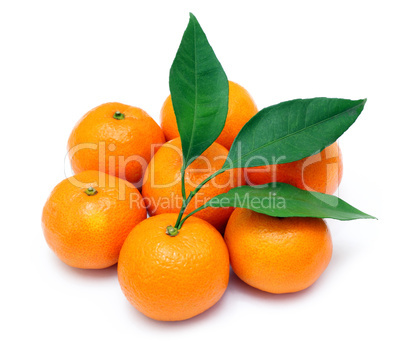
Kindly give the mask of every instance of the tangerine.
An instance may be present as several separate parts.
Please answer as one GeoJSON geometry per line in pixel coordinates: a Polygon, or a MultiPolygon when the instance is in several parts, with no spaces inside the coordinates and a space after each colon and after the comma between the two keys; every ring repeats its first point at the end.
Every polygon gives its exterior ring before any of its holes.
{"type": "Polygon", "coordinates": [[[44,207],[42,217],[42,225],[45,238],[49,246],[63,262],[73,267],[88,269],[97,269],[109,267],[117,262],[119,253],[125,239],[134,226],[146,218],[146,210],[140,193],[133,185],[124,180],[95,171],[85,171],[62,181],[52,191],[44,207]]]}
{"type": "Polygon", "coordinates": [[[158,124],[142,109],[124,104],[115,103],[106,103],[94,108],[84,115],[75,126],[68,140],[69,156],[74,173],[79,173],[86,170],[98,170],[121,178],[133,183],[136,187],[140,187],[144,172],[152,156],[165,141],[163,133],[158,124]]]}
{"type": "Polygon", "coordinates": [[[166,231],[169,226],[173,226],[179,214],[162,214],[147,219],[137,225],[128,236],[122,247],[118,263],[118,278],[123,292],[129,301],[134,307],[147,316],[156,320],[169,321],[176,321],[188,319],[201,313],[213,306],[222,296],[227,288],[229,276],[229,257],[227,248],[221,235],[212,225],[195,217],[189,217],[175,236],[168,235],[166,231]]]}
{"type": "Polygon", "coordinates": [[[274,293],[288,293],[300,291],[312,285],[319,277],[329,264],[332,254],[332,242],[329,230],[324,220],[317,218],[303,218],[299,217],[279,218],[266,215],[243,208],[237,208],[231,216],[227,225],[224,237],[229,251],[231,266],[236,275],[247,284],[264,291],[274,293]]]}

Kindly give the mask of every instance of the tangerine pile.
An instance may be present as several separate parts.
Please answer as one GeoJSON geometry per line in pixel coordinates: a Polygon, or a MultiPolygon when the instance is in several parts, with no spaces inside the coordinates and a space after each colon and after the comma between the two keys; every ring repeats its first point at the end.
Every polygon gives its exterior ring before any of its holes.
{"type": "MultiPolygon", "coordinates": [[[[272,293],[286,293],[300,291],[314,283],[326,268],[331,258],[332,248],[330,233],[324,221],[317,218],[277,218],[238,208],[207,208],[188,218],[178,231],[174,226],[183,203],[182,193],[192,191],[209,176],[221,168],[235,137],[243,126],[258,110],[252,98],[244,87],[229,81],[229,109],[224,129],[216,141],[186,169],[184,185],[181,185],[181,169],[184,158],[170,95],[161,109],[161,127],[142,109],[118,103],[107,103],[94,108],[84,115],[74,128],[68,141],[68,150],[72,168],[76,175],[64,180],[54,188],[43,209],[42,224],[45,238],[49,246],[62,261],[73,267],[92,269],[106,268],[118,262],[118,278],[123,292],[131,304],[145,315],[156,320],[173,321],[188,319],[203,312],[215,304],[223,295],[228,285],[230,265],[239,278],[251,286],[272,293]]],[[[296,162],[242,170],[234,169],[218,175],[200,190],[186,207],[184,214],[192,212],[210,199],[246,182],[251,185],[280,181],[305,189],[333,194],[338,186],[342,175],[342,161],[338,144],[332,144],[321,153],[296,162]]]]}

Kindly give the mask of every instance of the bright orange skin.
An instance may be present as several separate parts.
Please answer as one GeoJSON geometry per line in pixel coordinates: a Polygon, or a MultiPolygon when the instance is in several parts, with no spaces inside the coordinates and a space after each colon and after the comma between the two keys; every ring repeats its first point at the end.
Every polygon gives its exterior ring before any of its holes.
{"type": "Polygon", "coordinates": [[[146,211],[140,192],[128,182],[96,171],[86,171],[64,180],[55,187],[49,197],[44,207],[42,217],[42,226],[45,238],[49,246],[63,262],[73,267],[88,269],[99,269],[111,266],[117,262],[119,253],[125,239],[134,226],[146,218],[146,211]],[[99,192],[92,196],[88,196],[84,191],[91,186],[99,192]],[[105,184],[100,186],[103,180],[105,184]]]}
{"type": "Polygon", "coordinates": [[[156,122],[142,109],[118,103],[107,103],[94,108],[82,117],[71,133],[68,143],[69,155],[72,167],[76,174],[86,170],[98,170],[121,178],[133,183],[136,187],[140,187],[144,172],[153,154],[165,140],[162,130],[156,122]],[[85,147],[75,152],[71,152],[77,145],[90,143],[93,148],[85,147]],[[116,120],[113,116],[117,110],[125,115],[125,120],[116,120]]]}
{"type": "MultiPolygon", "coordinates": [[[[164,144],[152,159],[145,173],[142,193],[148,206],[148,211],[151,216],[168,213],[179,213],[182,205],[181,178],[182,156],[181,143],[179,137],[164,144]]],[[[186,169],[185,180],[186,195],[188,196],[201,182],[222,167],[229,152],[222,146],[214,142],[209,148],[186,169]]],[[[219,194],[227,192],[232,188],[240,185],[244,183],[242,170],[230,170],[219,175],[206,184],[194,197],[185,210],[185,215],[204,204],[209,199],[219,194]]],[[[223,230],[226,223],[234,208],[207,208],[202,210],[194,215],[210,223],[219,230],[223,230]]]]}
{"type": "Polygon", "coordinates": [[[324,220],[316,218],[277,218],[257,213],[247,209],[237,208],[233,213],[228,222],[224,237],[229,250],[231,266],[238,277],[251,286],[264,291],[278,294],[295,292],[305,289],[314,283],[326,268],[330,261],[332,254],[332,242],[330,233],[324,220]]]}
{"type": "MultiPolygon", "coordinates": [[[[228,112],[226,122],[221,134],[217,139],[216,142],[224,146],[229,150],[235,138],[245,123],[251,119],[258,111],[258,109],[250,94],[241,86],[229,80],[229,97],[228,112]]],[[[160,115],[162,128],[167,140],[171,140],[175,138],[179,137],[179,133],[172,103],[171,96],[168,96],[162,107],[160,115]]]]}
{"type": "Polygon", "coordinates": [[[343,173],[343,165],[341,152],[337,143],[333,143],[318,154],[293,162],[275,165],[270,165],[245,169],[247,184],[252,185],[261,185],[273,182],[281,182],[290,184],[301,189],[329,194],[333,194],[337,189],[341,181],[343,173]]]}
{"type": "Polygon", "coordinates": [[[196,316],[213,306],[222,296],[227,288],[229,277],[229,255],[222,237],[218,231],[208,223],[200,219],[193,217],[188,218],[176,236],[172,237],[166,234],[166,227],[174,224],[179,214],[162,214],[148,219],[137,225],[128,236],[122,248],[118,263],[118,278],[123,292],[131,304],[145,315],[156,320],[167,321],[176,321],[183,320],[196,316]]]}

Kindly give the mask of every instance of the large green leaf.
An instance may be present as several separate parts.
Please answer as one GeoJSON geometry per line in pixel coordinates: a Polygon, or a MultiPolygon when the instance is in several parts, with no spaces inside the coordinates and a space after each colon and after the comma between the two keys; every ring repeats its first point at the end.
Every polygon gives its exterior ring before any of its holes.
{"type": "Polygon", "coordinates": [[[218,195],[209,200],[202,208],[211,207],[237,207],[250,209],[257,212],[277,217],[306,217],[329,218],[340,220],[366,219],[374,217],[364,213],[350,205],[336,196],[302,190],[288,184],[282,183],[270,183],[272,184],[257,186],[242,186],[234,188],[226,193],[218,195]]]}
{"type": "Polygon", "coordinates": [[[182,144],[184,169],[197,157],[203,153],[219,136],[224,126],[228,110],[228,81],[224,71],[195,16],[191,14],[189,23],[185,31],[178,51],[171,68],[169,82],[173,106],[176,117],[182,144]]]}
{"type": "Polygon", "coordinates": [[[366,100],[356,100],[320,98],[312,99],[296,99],[265,108],[256,114],[242,129],[234,140],[223,169],[252,167],[270,164],[286,163],[301,159],[319,152],[334,142],[352,125],[364,108],[366,100]]]}

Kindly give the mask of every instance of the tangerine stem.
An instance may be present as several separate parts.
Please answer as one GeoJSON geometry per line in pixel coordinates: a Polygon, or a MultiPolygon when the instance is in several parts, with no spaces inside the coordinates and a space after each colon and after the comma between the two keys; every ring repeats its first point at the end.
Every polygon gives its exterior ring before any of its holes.
{"type": "Polygon", "coordinates": [[[187,205],[187,202],[185,186],[185,167],[183,162],[183,165],[181,169],[181,181],[182,199],[183,199],[182,206],[179,213],[178,217],[175,224],[175,229],[179,225],[180,221],[181,218],[187,205]]]}
{"type": "Polygon", "coordinates": [[[179,232],[180,231],[176,228],[171,226],[168,226],[166,229],[166,234],[172,237],[176,236],[179,232]]]}
{"type": "Polygon", "coordinates": [[[99,192],[91,186],[84,191],[88,196],[92,196],[97,194],[99,192]]]}
{"type": "MultiPolygon", "coordinates": [[[[211,180],[218,175],[227,170],[224,169],[220,169],[208,177],[204,180],[192,191],[190,193],[186,200],[183,195],[183,201],[181,209],[179,213],[178,218],[174,227],[179,229],[183,224],[181,221],[182,221],[182,217],[186,208],[191,200],[205,184],[211,180]]],[[[185,220],[191,214],[192,216],[195,212],[192,212],[183,219],[185,220]]],[[[197,207],[196,211],[202,210],[198,208],[197,207]]]]}
{"type": "Polygon", "coordinates": [[[116,111],[113,116],[113,118],[117,120],[121,120],[125,119],[125,115],[119,111],[116,111]]]}

